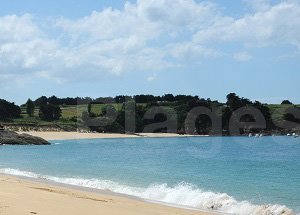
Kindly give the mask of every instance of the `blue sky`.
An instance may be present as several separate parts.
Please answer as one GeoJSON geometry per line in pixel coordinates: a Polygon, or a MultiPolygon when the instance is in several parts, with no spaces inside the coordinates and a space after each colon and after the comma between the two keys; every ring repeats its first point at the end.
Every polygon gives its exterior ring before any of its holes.
{"type": "Polygon", "coordinates": [[[289,99],[295,103],[300,103],[299,93],[300,89],[300,0],[247,0],[233,1],[167,0],[112,1],[80,0],[40,1],[36,0],[16,1],[1,0],[0,15],[0,83],[1,97],[19,103],[25,102],[28,97],[36,98],[42,95],[73,96],[113,96],[121,94],[150,94],[161,95],[166,93],[199,95],[201,97],[224,101],[227,93],[235,92],[241,96],[270,103],[278,103],[285,99],[289,99]]]}

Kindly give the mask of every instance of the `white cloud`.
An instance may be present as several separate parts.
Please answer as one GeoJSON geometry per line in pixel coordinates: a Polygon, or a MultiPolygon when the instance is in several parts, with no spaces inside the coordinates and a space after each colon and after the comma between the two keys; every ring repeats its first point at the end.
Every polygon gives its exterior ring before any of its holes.
{"type": "MultiPolygon", "coordinates": [[[[0,17],[0,77],[8,77],[20,80],[28,80],[32,77],[48,79],[60,83],[71,81],[90,81],[97,80],[105,74],[119,76],[126,73],[145,71],[153,75],[170,68],[184,67],[192,63],[196,64],[204,59],[221,57],[228,52],[224,47],[227,43],[234,43],[251,48],[284,45],[291,45],[300,48],[300,4],[298,0],[284,0],[274,5],[266,0],[245,1],[253,8],[252,12],[238,18],[231,17],[224,15],[217,5],[207,1],[197,2],[193,0],[137,0],[137,3],[126,3],[123,9],[108,8],[101,11],[93,11],[91,15],[74,20],[63,18],[57,19],[54,26],[51,22],[41,28],[38,19],[28,14],[20,16],[15,15],[0,17]],[[50,34],[54,28],[57,35],[50,34]]],[[[241,51],[236,53],[229,53],[235,60],[246,61],[252,58],[248,53],[241,51]]],[[[153,80],[150,75],[148,80],[153,80]]]]}
{"type": "Polygon", "coordinates": [[[154,74],[152,75],[148,77],[147,76],[147,81],[151,82],[157,79],[157,74],[154,74]]]}
{"type": "Polygon", "coordinates": [[[271,8],[271,4],[270,0],[244,0],[244,2],[245,2],[255,11],[265,11],[271,8]]]}
{"type": "Polygon", "coordinates": [[[32,37],[42,36],[42,32],[40,31],[39,27],[35,25],[33,21],[33,17],[29,14],[26,14],[22,16],[11,15],[2,17],[0,17],[0,41],[1,43],[6,42],[10,42],[27,41],[32,39],[32,37]]]}
{"type": "Polygon", "coordinates": [[[163,34],[176,34],[182,30],[186,31],[187,30],[191,31],[198,29],[199,25],[206,25],[212,23],[218,11],[214,4],[207,2],[203,2],[197,3],[193,0],[137,0],[137,4],[134,4],[127,2],[122,10],[120,10],[109,8],[99,12],[95,11],[89,16],[73,21],[74,20],[62,19],[58,20],[57,25],[62,27],[73,36],[71,37],[78,39],[82,36],[87,36],[95,40],[99,40],[117,38],[134,38],[141,42],[157,38],[163,34]]]}
{"type": "Polygon", "coordinates": [[[165,50],[167,49],[168,53],[177,60],[180,61],[184,61],[188,59],[195,60],[199,60],[203,58],[210,58],[217,57],[221,55],[222,55],[219,51],[212,48],[209,48],[199,44],[188,41],[189,42],[184,42],[178,43],[168,44],[165,50]]]}
{"type": "Polygon", "coordinates": [[[266,10],[261,11],[259,10],[252,14],[246,14],[243,18],[236,19],[229,17],[223,17],[217,21],[211,26],[207,28],[199,30],[194,36],[194,40],[201,43],[212,41],[227,42],[239,42],[248,46],[255,46],[260,47],[272,45],[296,45],[300,50],[300,4],[295,1],[282,1],[282,2],[273,6],[266,10]]]}
{"type": "Polygon", "coordinates": [[[212,50],[201,47],[196,44],[186,44],[191,41],[177,42],[178,38],[184,33],[192,34],[198,26],[204,23],[212,22],[216,9],[214,5],[210,3],[197,3],[192,0],[154,0],[138,0],[136,4],[126,3],[123,10],[116,10],[109,8],[99,12],[94,11],[91,15],[77,20],[59,19],[56,25],[63,28],[64,32],[68,34],[74,45],[81,48],[76,50],[76,55],[81,57],[75,61],[83,63],[93,64],[97,61],[99,67],[104,66],[105,71],[118,75],[128,71],[138,71],[143,70],[151,72],[178,66],[177,61],[165,60],[168,58],[183,58],[191,56],[200,58],[205,55],[213,55],[212,50]],[[166,41],[159,45],[151,45],[161,41],[166,41]]]}
{"type": "Polygon", "coordinates": [[[250,61],[252,58],[253,57],[246,52],[237,52],[239,53],[235,53],[233,56],[234,59],[238,61],[250,61]]]}
{"type": "Polygon", "coordinates": [[[46,34],[39,27],[34,20],[34,17],[28,14],[26,14],[22,16],[11,15],[9,16],[0,17],[0,68],[1,86],[3,87],[6,83],[14,87],[19,86],[24,86],[25,83],[29,83],[31,79],[35,76],[35,72],[46,66],[50,60],[50,54],[56,52],[57,46],[55,42],[47,38],[46,34]]]}

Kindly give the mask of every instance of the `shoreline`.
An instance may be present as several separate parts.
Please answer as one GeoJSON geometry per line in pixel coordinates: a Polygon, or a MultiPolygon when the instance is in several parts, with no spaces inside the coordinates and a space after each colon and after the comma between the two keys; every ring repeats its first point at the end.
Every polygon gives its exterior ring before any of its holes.
{"type": "Polygon", "coordinates": [[[183,135],[172,133],[139,133],[131,134],[109,133],[91,133],[69,132],[49,132],[32,131],[28,132],[17,132],[20,134],[27,134],[38,137],[42,138],[48,141],[59,140],[63,140],[84,139],[98,139],[119,138],[162,138],[169,137],[167,138],[174,137],[206,137],[209,135],[183,135]]]}
{"type": "Polygon", "coordinates": [[[221,214],[217,212],[201,211],[196,209],[166,204],[158,202],[149,201],[135,197],[116,193],[108,191],[70,185],[26,177],[6,174],[0,174],[0,213],[17,215],[22,214],[43,214],[48,215],[52,214],[61,215],[71,214],[77,215],[82,214],[93,215],[99,212],[106,214],[138,215],[142,214],[151,215],[158,215],[167,214],[174,215],[178,214],[187,215],[206,215],[221,214]]]}
{"type": "MultiPolygon", "coordinates": [[[[135,192],[124,192],[126,194],[119,194],[118,192],[124,193],[123,192],[123,187],[115,189],[115,186],[102,186],[100,181],[100,186],[91,184],[89,179],[85,180],[83,175],[83,179],[79,181],[76,180],[76,178],[64,178],[68,180],[61,180],[62,178],[55,179],[55,176],[47,175],[41,175],[37,172],[26,172],[26,170],[22,171],[21,169],[18,173],[18,169],[11,169],[7,168],[8,170],[1,171],[0,176],[0,187],[1,189],[1,182],[2,181],[1,173],[5,174],[4,177],[8,179],[8,176],[12,176],[13,178],[17,178],[21,180],[28,180],[35,183],[35,182],[40,183],[44,185],[53,186],[60,188],[64,188],[72,190],[76,190],[80,192],[88,192],[94,194],[113,196],[119,197],[131,200],[145,203],[156,204],[179,209],[178,208],[191,211],[190,210],[203,212],[209,214],[225,214],[216,210],[219,206],[215,203],[211,206],[209,206],[210,202],[203,204],[201,204],[203,209],[189,207],[181,206],[183,203],[182,201],[169,201],[176,203],[174,205],[154,200],[147,200],[148,196],[149,195],[135,195],[135,192]],[[94,188],[86,188],[88,187],[96,187],[94,188]],[[210,210],[210,208],[215,209],[215,210],[210,210]],[[208,211],[204,209],[209,208],[208,211]],[[108,190],[109,188],[112,192],[108,190]],[[136,196],[141,196],[137,198],[136,196]],[[75,179],[75,182],[72,180],[75,179]],[[10,171],[15,170],[17,171],[10,171]]],[[[266,203],[262,203],[262,205],[256,205],[250,202],[248,204],[245,199],[247,205],[243,204],[243,208],[248,208],[250,203],[250,206],[259,210],[273,211],[277,210],[288,211],[283,214],[294,214],[288,212],[293,211],[284,205],[263,205],[266,203]],[[276,209],[272,209],[273,206],[276,209]]],[[[2,214],[1,208],[3,204],[1,204],[2,196],[3,192],[0,191],[0,214],[2,214]]],[[[17,190],[10,193],[13,195],[19,195],[17,190]]],[[[238,201],[236,206],[234,205],[236,211],[236,209],[238,204],[243,203],[243,201],[238,201]]],[[[202,197],[199,199],[195,203],[202,202],[202,197]]],[[[199,204],[190,204],[188,201],[187,205],[196,205],[195,207],[199,204]]],[[[154,199],[160,200],[164,198],[149,198],[154,199]]],[[[88,195],[85,195],[89,198],[95,198],[88,195]]],[[[118,136],[114,138],[120,138],[117,134],[113,134],[118,136]]],[[[126,135],[126,137],[131,137],[131,135],[126,135]]],[[[231,210],[223,209],[226,211],[233,211],[231,210]]],[[[26,191],[26,194],[31,195],[30,191],[29,194],[26,191]]],[[[195,139],[201,140],[201,137],[195,139]]],[[[184,140],[188,140],[191,138],[187,138],[184,140]]],[[[76,139],[72,142],[76,143],[76,139]]],[[[216,198],[214,197],[213,201],[215,201],[216,198]]],[[[181,215],[186,214],[184,213],[180,213],[181,215]]],[[[70,134],[72,132],[65,132],[70,134]]],[[[229,196],[230,199],[234,197],[229,196]]],[[[224,203],[222,202],[219,204],[221,205],[224,203]]],[[[93,132],[88,134],[94,134],[93,132]]],[[[111,138],[110,136],[105,138],[111,138]]],[[[148,139],[144,139],[145,142],[148,139]]],[[[161,138],[160,141],[164,141],[161,138]]],[[[150,193],[153,193],[152,189],[150,193]]],[[[111,135],[110,133],[106,135],[111,135]]],[[[98,136],[94,138],[99,138],[98,136]]],[[[6,214],[11,214],[10,212],[6,214]]],[[[158,192],[154,192],[155,194],[158,192]]],[[[57,134],[57,132],[54,133],[57,134]]],[[[178,194],[181,195],[181,193],[178,194]]]]}
{"type": "MultiPolygon", "coordinates": [[[[72,131],[69,132],[65,131],[19,131],[18,134],[28,134],[33,136],[42,138],[48,141],[68,140],[93,139],[110,139],[133,138],[177,138],[200,137],[236,137],[234,136],[226,136],[204,135],[195,135],[171,133],[135,133],[131,134],[113,133],[84,133],[72,131]]],[[[283,136],[288,136],[286,135],[265,135],[261,137],[283,136]]],[[[248,135],[241,135],[239,136],[235,136],[238,137],[249,137],[248,135]]],[[[250,136],[250,137],[255,138],[255,136],[250,136]]]]}

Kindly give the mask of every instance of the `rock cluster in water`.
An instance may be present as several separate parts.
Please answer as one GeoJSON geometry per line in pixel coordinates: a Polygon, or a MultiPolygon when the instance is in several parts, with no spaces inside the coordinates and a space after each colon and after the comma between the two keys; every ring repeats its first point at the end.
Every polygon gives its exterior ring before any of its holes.
{"type": "Polygon", "coordinates": [[[51,144],[47,141],[39,137],[32,136],[27,134],[18,134],[18,133],[6,130],[0,130],[0,145],[47,145],[51,144]]]}

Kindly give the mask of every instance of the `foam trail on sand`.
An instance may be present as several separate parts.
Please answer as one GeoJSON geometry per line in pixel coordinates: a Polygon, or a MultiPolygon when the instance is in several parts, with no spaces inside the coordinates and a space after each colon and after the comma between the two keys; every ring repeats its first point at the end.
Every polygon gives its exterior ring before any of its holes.
{"type": "Polygon", "coordinates": [[[109,190],[116,193],[124,194],[142,198],[148,200],[156,201],[181,206],[191,207],[204,210],[213,210],[228,213],[244,215],[286,215],[290,215],[295,214],[292,210],[283,205],[256,205],[246,201],[238,201],[232,197],[224,193],[216,193],[203,191],[197,187],[183,182],[173,187],[170,187],[166,184],[153,184],[146,188],[129,186],[124,185],[108,180],[91,179],[71,178],[65,178],[42,175],[30,172],[23,171],[15,169],[3,168],[5,169],[0,169],[0,173],[34,178],[38,178],[60,183],[79,186],[104,190],[109,190]]]}

